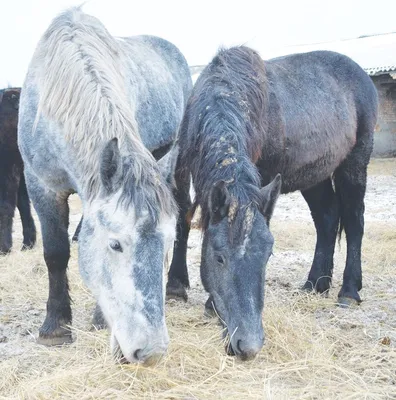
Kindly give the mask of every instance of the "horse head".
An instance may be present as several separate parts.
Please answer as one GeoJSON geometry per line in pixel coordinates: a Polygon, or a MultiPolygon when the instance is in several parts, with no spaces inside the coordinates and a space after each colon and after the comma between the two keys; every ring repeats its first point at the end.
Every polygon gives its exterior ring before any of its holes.
{"type": "Polygon", "coordinates": [[[111,345],[113,353],[121,355],[129,362],[150,362],[156,359],[166,351],[169,339],[165,322],[164,307],[164,283],[163,268],[166,255],[174,240],[175,234],[176,210],[170,189],[166,181],[174,162],[161,162],[162,171],[153,159],[153,172],[158,171],[154,178],[146,172],[136,173],[136,160],[130,155],[122,157],[116,138],[109,141],[102,152],[100,166],[101,194],[84,205],[84,217],[79,238],[79,250],[80,270],[84,280],[95,296],[111,331],[111,345]]]}

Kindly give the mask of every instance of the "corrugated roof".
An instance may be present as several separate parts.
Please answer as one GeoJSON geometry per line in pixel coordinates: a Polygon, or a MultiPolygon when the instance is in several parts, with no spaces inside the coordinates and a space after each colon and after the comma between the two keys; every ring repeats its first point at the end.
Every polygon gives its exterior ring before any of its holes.
{"type": "MultiPolygon", "coordinates": [[[[331,42],[292,46],[280,48],[268,48],[268,44],[263,44],[258,38],[245,44],[258,50],[263,59],[268,59],[289,54],[307,52],[317,50],[329,50],[338,52],[347,55],[359,64],[370,76],[379,75],[386,73],[391,73],[392,77],[396,79],[396,44],[396,32],[381,34],[331,42]]],[[[205,66],[191,66],[190,70],[195,80],[205,66]]]]}
{"type": "Polygon", "coordinates": [[[249,42],[248,45],[258,50],[263,58],[267,59],[288,54],[306,52],[317,50],[329,50],[338,52],[347,55],[359,64],[370,75],[377,75],[389,72],[396,71],[396,32],[381,34],[331,42],[310,44],[269,49],[267,43],[258,39],[249,42]]]}
{"type": "Polygon", "coordinates": [[[394,65],[385,66],[381,67],[365,68],[365,70],[370,76],[379,75],[385,73],[396,71],[396,64],[394,65]]]}

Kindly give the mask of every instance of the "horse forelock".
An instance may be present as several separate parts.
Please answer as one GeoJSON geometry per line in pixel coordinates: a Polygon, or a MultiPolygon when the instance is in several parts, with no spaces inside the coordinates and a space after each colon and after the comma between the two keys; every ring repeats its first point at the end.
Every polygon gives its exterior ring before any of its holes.
{"type": "MultiPolygon", "coordinates": [[[[119,203],[123,208],[133,207],[135,213],[139,218],[143,211],[147,211],[150,218],[156,224],[160,222],[161,217],[165,215],[169,217],[177,214],[177,206],[173,196],[169,187],[165,182],[159,171],[158,165],[155,165],[151,174],[142,174],[137,182],[136,171],[132,168],[126,167],[123,179],[123,185],[121,195],[119,199],[119,203]]],[[[128,164],[134,164],[134,159],[133,161],[128,164]]]]}
{"type": "Polygon", "coordinates": [[[187,107],[181,130],[183,134],[180,138],[180,144],[182,164],[192,172],[196,195],[196,204],[201,206],[201,228],[206,231],[210,220],[209,205],[211,188],[217,181],[225,180],[232,199],[228,218],[230,222],[240,224],[242,213],[238,211],[258,201],[258,193],[261,183],[258,171],[254,164],[260,157],[267,129],[265,114],[268,108],[269,94],[265,66],[258,54],[250,49],[242,46],[220,51],[202,73],[196,83],[187,107]],[[191,157],[193,150],[196,155],[191,157]]]}
{"type": "Polygon", "coordinates": [[[260,199],[259,188],[249,184],[242,188],[237,185],[233,187],[230,185],[228,189],[231,194],[231,201],[228,213],[229,235],[230,244],[239,245],[249,237],[252,231],[253,223],[257,212],[260,199]]]}
{"type": "Polygon", "coordinates": [[[128,61],[123,48],[123,42],[111,36],[102,23],[97,19],[82,12],[80,8],[71,8],[54,19],[40,41],[33,59],[34,74],[39,92],[39,99],[36,120],[42,115],[58,124],[66,140],[72,147],[81,170],[87,197],[89,198],[98,194],[100,185],[99,172],[100,156],[105,143],[115,137],[119,138],[120,151],[135,154],[134,175],[136,179],[151,172],[156,162],[143,144],[139,135],[135,114],[133,94],[127,92],[127,77],[128,61]]]}

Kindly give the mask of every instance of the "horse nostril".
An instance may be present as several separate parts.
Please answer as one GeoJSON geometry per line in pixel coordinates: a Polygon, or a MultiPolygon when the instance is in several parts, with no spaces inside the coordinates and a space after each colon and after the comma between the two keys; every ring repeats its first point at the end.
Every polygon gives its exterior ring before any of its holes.
{"type": "Polygon", "coordinates": [[[140,349],[136,350],[133,354],[133,355],[135,359],[136,360],[140,360],[142,356],[142,351],[143,350],[140,349]]]}

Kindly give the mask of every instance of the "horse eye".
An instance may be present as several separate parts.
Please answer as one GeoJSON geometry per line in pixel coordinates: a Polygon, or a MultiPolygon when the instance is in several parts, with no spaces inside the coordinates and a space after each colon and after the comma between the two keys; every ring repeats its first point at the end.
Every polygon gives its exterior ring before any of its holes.
{"type": "Polygon", "coordinates": [[[223,256],[219,255],[215,257],[217,258],[216,259],[219,264],[222,265],[225,263],[225,260],[223,256]]]}
{"type": "Polygon", "coordinates": [[[121,252],[123,251],[119,241],[117,240],[111,240],[109,244],[110,248],[115,251],[121,252]]]}

